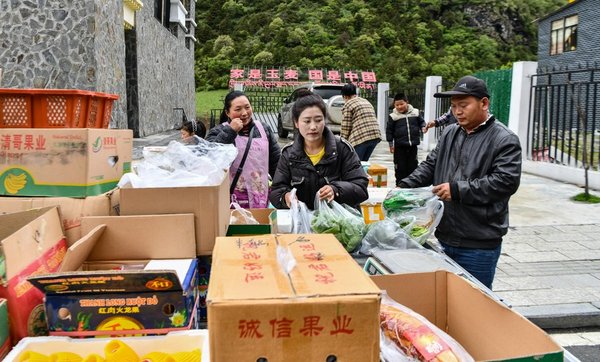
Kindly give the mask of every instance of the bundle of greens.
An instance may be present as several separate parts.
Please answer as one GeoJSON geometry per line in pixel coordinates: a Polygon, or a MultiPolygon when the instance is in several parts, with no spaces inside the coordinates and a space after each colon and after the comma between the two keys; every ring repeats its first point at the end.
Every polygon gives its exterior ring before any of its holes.
{"type": "Polygon", "coordinates": [[[352,252],[360,243],[363,237],[365,226],[364,220],[360,214],[355,210],[345,205],[341,205],[333,200],[330,204],[322,200],[318,202],[318,208],[315,212],[311,221],[311,227],[315,233],[332,233],[344,247],[347,251],[352,252]]]}
{"type": "Polygon", "coordinates": [[[391,190],[386,196],[383,202],[383,208],[387,213],[408,211],[419,207],[423,207],[427,202],[429,200],[435,197],[430,188],[420,188],[406,189],[396,188],[391,190]]]}

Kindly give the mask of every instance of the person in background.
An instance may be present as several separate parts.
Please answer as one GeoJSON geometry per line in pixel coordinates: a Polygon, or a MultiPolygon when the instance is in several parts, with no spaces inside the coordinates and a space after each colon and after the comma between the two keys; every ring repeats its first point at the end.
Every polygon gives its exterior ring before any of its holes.
{"type": "Polygon", "coordinates": [[[195,145],[199,143],[199,139],[206,137],[206,127],[204,123],[200,121],[187,121],[179,128],[181,135],[181,139],[184,144],[188,144],[195,145]]]}
{"type": "Polygon", "coordinates": [[[457,122],[456,118],[453,116],[452,112],[451,107],[450,107],[447,112],[443,114],[434,120],[428,122],[424,130],[422,131],[425,133],[427,132],[429,128],[445,126],[451,124],[452,124],[457,122]]]}
{"type": "Polygon", "coordinates": [[[341,137],[347,139],[349,143],[353,145],[355,152],[358,154],[360,161],[368,161],[374,149],[381,140],[381,135],[377,118],[374,108],[369,101],[361,97],[357,96],[357,90],[355,84],[349,83],[342,86],[341,93],[345,103],[342,109],[343,119],[341,125],[341,137]]]}
{"type": "Polygon", "coordinates": [[[421,133],[425,126],[425,121],[420,115],[418,110],[408,103],[408,98],[402,93],[397,93],[394,98],[394,109],[388,118],[386,129],[386,138],[389,144],[390,151],[393,155],[395,170],[396,186],[400,180],[409,175],[415,170],[418,164],[417,153],[417,146],[419,145],[421,133]]]}
{"type": "Polygon", "coordinates": [[[320,200],[334,201],[354,207],[358,209],[361,202],[368,198],[367,188],[368,184],[368,178],[357,155],[350,144],[344,139],[334,135],[325,124],[326,118],[326,109],[322,98],[318,95],[309,92],[298,98],[292,108],[292,117],[297,130],[293,141],[284,147],[274,176],[270,198],[271,203],[277,208],[290,208],[290,191],[296,187],[298,199],[306,204],[310,209],[314,209],[314,202],[317,195],[320,200]]]}
{"type": "Polygon", "coordinates": [[[502,238],[507,232],[509,224],[508,213],[508,203],[510,198],[519,188],[521,173],[521,147],[517,135],[510,130],[489,113],[489,95],[485,82],[469,75],[460,79],[452,90],[434,94],[435,97],[450,97],[452,111],[458,122],[446,127],[436,147],[411,175],[397,182],[400,187],[411,188],[433,185],[432,191],[444,202],[444,212],[435,234],[445,253],[486,286],[491,289],[501,249],[502,238]]]}
{"type": "Polygon", "coordinates": [[[224,106],[220,119],[220,124],[209,131],[206,140],[226,144],[234,144],[238,150],[238,154],[230,168],[230,175],[231,185],[230,191],[233,202],[237,202],[242,208],[268,208],[269,177],[274,175],[281,152],[277,139],[269,126],[253,119],[253,111],[250,102],[244,93],[240,91],[232,91],[224,98],[224,106]]]}

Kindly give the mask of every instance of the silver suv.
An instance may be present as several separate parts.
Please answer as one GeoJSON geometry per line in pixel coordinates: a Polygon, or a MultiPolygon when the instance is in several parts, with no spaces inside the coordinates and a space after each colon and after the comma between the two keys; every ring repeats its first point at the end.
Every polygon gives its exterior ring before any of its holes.
{"type": "Polygon", "coordinates": [[[279,137],[286,138],[289,132],[294,130],[294,124],[292,118],[292,108],[299,94],[302,90],[307,89],[321,96],[325,103],[327,111],[327,125],[334,133],[339,134],[341,129],[341,124],[343,116],[341,111],[344,103],[341,93],[342,84],[323,84],[309,83],[297,87],[284,101],[278,115],[278,122],[277,126],[279,137]]]}

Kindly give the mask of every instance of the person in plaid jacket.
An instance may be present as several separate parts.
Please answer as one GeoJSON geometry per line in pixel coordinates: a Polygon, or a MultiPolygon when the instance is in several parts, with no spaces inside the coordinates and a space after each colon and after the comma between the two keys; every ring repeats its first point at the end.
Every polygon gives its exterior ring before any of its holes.
{"type": "Polygon", "coordinates": [[[361,161],[368,161],[377,144],[381,141],[381,133],[374,108],[368,100],[357,96],[357,90],[354,84],[350,83],[344,85],[341,90],[341,93],[345,103],[342,109],[343,120],[341,126],[341,137],[347,140],[353,146],[361,161]]]}

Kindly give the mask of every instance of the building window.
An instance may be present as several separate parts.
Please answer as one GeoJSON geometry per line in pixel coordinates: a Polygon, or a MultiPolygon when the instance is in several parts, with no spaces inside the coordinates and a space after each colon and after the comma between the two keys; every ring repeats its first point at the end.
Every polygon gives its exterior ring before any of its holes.
{"type": "Polygon", "coordinates": [[[170,22],[169,24],[170,10],[170,0],[155,0],[154,5],[154,14],[156,19],[165,27],[169,28],[170,22]]]}
{"type": "Polygon", "coordinates": [[[554,55],[576,50],[577,44],[577,37],[578,15],[574,15],[551,22],[551,38],[550,55],[554,55]]]}

